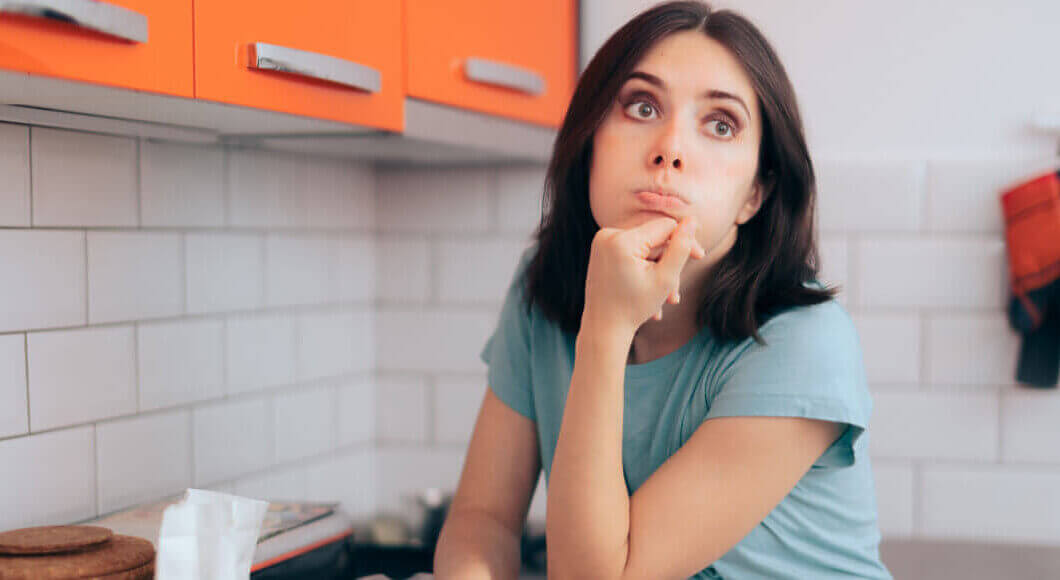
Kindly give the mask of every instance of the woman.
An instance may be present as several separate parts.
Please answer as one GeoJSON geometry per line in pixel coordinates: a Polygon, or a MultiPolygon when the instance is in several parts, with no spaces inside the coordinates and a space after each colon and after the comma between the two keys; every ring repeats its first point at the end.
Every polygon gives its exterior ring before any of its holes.
{"type": "Polygon", "coordinates": [[[658,5],[631,20],[605,43],[582,74],[557,139],[546,179],[546,209],[532,245],[522,256],[504,302],[498,326],[480,355],[489,366],[487,392],[478,416],[461,479],[437,547],[434,572],[438,578],[514,577],[519,567],[519,539],[540,469],[544,468],[547,482],[546,544],[549,578],[792,578],[892,578],[879,558],[876,501],[866,435],[871,409],[857,334],[848,314],[818,282],[813,225],[814,178],[793,90],[781,64],[762,34],[742,16],[694,1],[658,5]]]}

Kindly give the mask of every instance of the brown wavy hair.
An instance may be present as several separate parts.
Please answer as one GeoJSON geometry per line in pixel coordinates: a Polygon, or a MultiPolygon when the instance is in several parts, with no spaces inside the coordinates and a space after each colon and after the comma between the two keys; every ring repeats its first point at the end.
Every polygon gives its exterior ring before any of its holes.
{"type": "Polygon", "coordinates": [[[678,1],[658,4],[639,14],[614,33],[595,54],[578,81],[554,146],[545,178],[541,220],[533,235],[537,243],[524,279],[527,310],[537,303],[546,317],[571,334],[578,332],[585,300],[585,284],[592,240],[599,227],[591,215],[588,192],[593,136],[634,66],[654,44],[674,32],[696,30],[724,45],[742,64],[758,97],[763,124],[756,180],[763,185],[763,201],[757,214],[740,226],[734,246],[710,271],[696,314],[697,329],[708,325],[716,339],[741,340],[749,336],[764,344],[756,329],[774,314],[788,307],[824,302],[839,291],[835,288],[813,288],[803,285],[816,279],[819,260],[814,231],[815,178],[792,85],[774,50],[758,29],[747,18],[728,10],[714,11],[706,1],[678,1]]]}

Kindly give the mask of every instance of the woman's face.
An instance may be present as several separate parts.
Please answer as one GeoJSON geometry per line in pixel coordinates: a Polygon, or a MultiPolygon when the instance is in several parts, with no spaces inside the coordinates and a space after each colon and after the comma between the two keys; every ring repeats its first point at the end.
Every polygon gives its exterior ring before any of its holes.
{"type": "Polygon", "coordinates": [[[761,204],[760,188],[755,184],[761,127],[757,101],[751,83],[736,58],[721,44],[698,31],[681,31],[659,41],[633,69],[593,137],[589,190],[591,212],[600,227],[630,228],[664,215],[680,220],[694,214],[699,224],[697,239],[709,254],[697,263],[705,266],[717,262],[735,243],[737,226],[751,219],[761,204]],[[637,193],[654,190],[677,194],[660,198],[637,193]]]}

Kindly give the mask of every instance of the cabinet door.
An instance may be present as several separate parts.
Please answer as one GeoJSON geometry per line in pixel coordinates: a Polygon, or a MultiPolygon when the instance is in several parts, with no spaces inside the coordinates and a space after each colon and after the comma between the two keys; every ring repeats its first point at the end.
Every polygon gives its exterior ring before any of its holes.
{"type": "Polygon", "coordinates": [[[0,68],[138,90],[188,97],[193,97],[192,32],[192,0],[39,0],[32,2],[0,2],[0,68]]]}
{"type": "Polygon", "coordinates": [[[401,41],[401,2],[390,0],[315,0],[309,3],[272,0],[195,0],[195,94],[198,98],[398,131],[403,129],[403,95],[401,41]]]}
{"type": "Polygon", "coordinates": [[[576,28],[577,2],[573,0],[406,0],[406,26],[408,94],[417,98],[531,122],[551,127],[558,127],[566,110],[577,77],[576,28]]]}

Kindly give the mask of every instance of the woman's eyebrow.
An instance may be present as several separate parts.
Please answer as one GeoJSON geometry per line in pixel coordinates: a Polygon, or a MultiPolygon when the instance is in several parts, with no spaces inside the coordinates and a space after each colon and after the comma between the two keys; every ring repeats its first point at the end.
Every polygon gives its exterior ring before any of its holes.
{"type": "MultiPolygon", "coordinates": [[[[725,99],[737,101],[743,107],[749,118],[751,116],[747,106],[740,97],[731,93],[715,89],[709,89],[700,96],[710,99],[725,99]]],[[[634,71],[628,75],[623,84],[631,79],[637,78],[645,81],[663,90],[666,90],[666,84],[658,77],[649,73],[641,71],[634,71]]]]}

